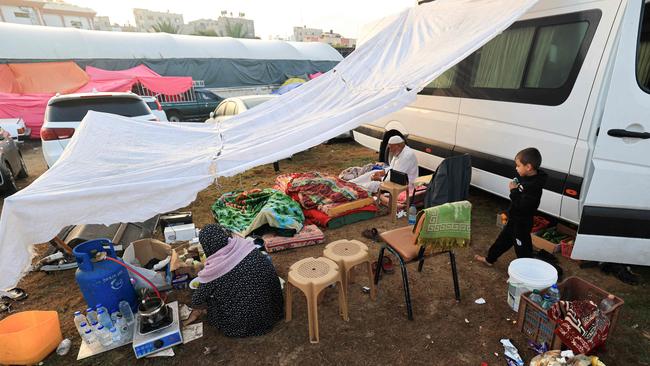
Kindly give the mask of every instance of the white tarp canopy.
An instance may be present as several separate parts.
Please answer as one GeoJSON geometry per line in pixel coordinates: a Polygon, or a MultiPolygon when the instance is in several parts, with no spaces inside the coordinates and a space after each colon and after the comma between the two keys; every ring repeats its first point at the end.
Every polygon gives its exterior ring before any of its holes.
{"type": "Polygon", "coordinates": [[[0,225],[0,289],[14,287],[30,265],[30,245],[49,241],[67,224],[106,224],[143,221],[156,214],[185,206],[195,199],[197,193],[210,185],[217,176],[231,176],[256,166],[273,162],[314,146],[362,124],[402,108],[415,100],[418,91],[443,72],[463,59],[509,26],[529,9],[537,0],[439,0],[406,10],[328,73],[290,92],[216,126],[210,125],[177,125],[137,121],[112,115],[91,112],[86,117],[58,162],[29,186],[5,200],[0,225]]]}

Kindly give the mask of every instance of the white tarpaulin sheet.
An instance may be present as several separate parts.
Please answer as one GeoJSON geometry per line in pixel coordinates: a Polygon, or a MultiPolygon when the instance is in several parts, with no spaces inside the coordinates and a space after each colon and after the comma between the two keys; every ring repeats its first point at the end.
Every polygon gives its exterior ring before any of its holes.
{"type": "Polygon", "coordinates": [[[28,187],[5,200],[0,225],[0,289],[13,287],[29,267],[31,244],[50,241],[64,226],[75,224],[106,224],[143,221],[154,215],[187,205],[218,176],[230,176],[259,165],[273,162],[314,146],[365,123],[402,108],[415,100],[418,91],[440,74],[463,59],[509,26],[534,4],[536,0],[440,0],[407,10],[385,22],[385,27],[329,72],[280,97],[265,103],[218,126],[193,124],[189,126],[137,121],[112,115],[91,112],[86,117],[58,162],[28,187]]]}

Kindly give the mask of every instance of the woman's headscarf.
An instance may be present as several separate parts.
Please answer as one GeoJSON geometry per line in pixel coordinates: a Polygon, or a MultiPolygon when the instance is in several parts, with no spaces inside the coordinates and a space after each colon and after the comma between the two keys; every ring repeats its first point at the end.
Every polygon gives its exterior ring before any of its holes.
{"type": "Polygon", "coordinates": [[[199,236],[199,240],[204,252],[208,257],[215,253],[224,247],[228,244],[228,239],[232,237],[232,235],[230,231],[222,226],[217,224],[208,224],[200,231],[199,236]]]}

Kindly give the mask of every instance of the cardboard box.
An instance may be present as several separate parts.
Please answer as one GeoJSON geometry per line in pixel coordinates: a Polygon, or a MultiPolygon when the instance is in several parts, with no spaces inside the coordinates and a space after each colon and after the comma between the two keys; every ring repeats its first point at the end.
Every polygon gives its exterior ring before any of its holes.
{"type": "Polygon", "coordinates": [[[574,239],[575,239],[577,233],[575,229],[572,229],[563,224],[559,224],[554,228],[547,228],[531,234],[533,246],[539,249],[542,249],[550,253],[557,253],[561,251],[561,247],[560,243],[556,244],[549,241],[541,237],[546,231],[551,229],[555,229],[559,232],[567,235],[574,239]]]}
{"type": "Polygon", "coordinates": [[[165,227],[164,231],[165,243],[171,244],[180,241],[188,241],[193,239],[198,235],[197,230],[194,224],[185,224],[179,225],[169,226],[165,227]]]}
{"type": "MultiPolygon", "coordinates": [[[[171,263],[175,261],[176,254],[172,249],[170,245],[162,242],[158,240],[149,238],[135,241],[131,243],[124,252],[123,259],[125,262],[131,265],[146,278],[158,287],[163,287],[170,286],[172,278],[171,269],[171,263]],[[150,270],[143,267],[153,259],[163,260],[171,256],[170,262],[165,266],[163,270],[158,271],[150,270]]],[[[135,280],[135,288],[151,288],[147,283],[137,276],[131,275],[135,280]]]]}

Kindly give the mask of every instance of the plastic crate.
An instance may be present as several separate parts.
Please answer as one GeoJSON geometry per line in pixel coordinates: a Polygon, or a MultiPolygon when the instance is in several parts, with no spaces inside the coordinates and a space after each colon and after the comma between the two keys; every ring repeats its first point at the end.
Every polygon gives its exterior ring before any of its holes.
{"type": "MultiPolygon", "coordinates": [[[[544,309],[529,298],[531,292],[526,292],[521,297],[518,312],[518,323],[521,331],[525,334],[527,338],[534,341],[539,344],[546,343],[549,345],[549,349],[561,349],[562,343],[560,339],[553,333],[556,327],[555,322],[549,319],[544,309]]],[[[607,297],[610,293],[578,277],[570,277],[558,284],[560,292],[561,299],[569,301],[584,300],[590,300],[597,304],[607,297]]],[[[609,338],[611,338],[617,322],[620,310],[625,302],[619,297],[615,296],[613,307],[604,314],[608,316],[610,323],[609,338]]]]}

